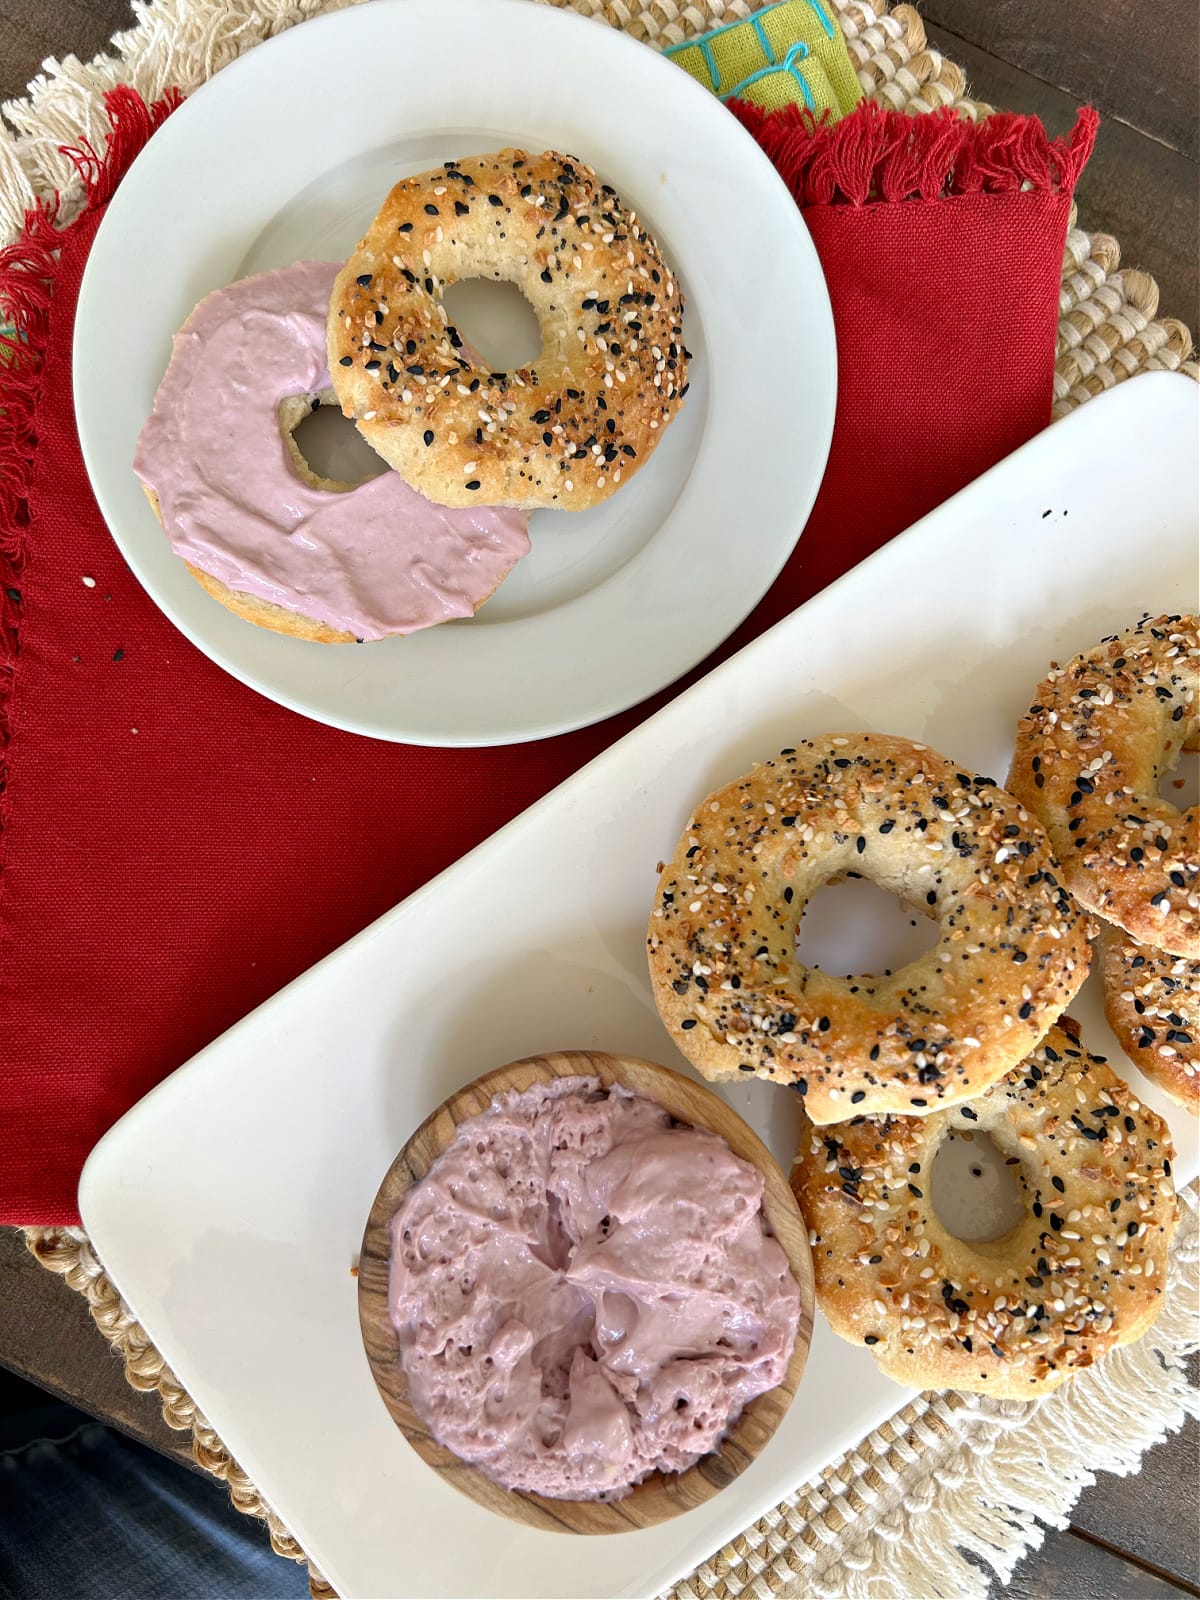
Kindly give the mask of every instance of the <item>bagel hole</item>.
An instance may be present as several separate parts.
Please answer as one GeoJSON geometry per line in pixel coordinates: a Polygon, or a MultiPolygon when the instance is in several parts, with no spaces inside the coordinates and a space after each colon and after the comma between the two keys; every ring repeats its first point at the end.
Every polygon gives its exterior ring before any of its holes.
{"type": "Polygon", "coordinates": [[[1159,797],[1178,810],[1184,811],[1200,803],[1200,749],[1184,749],[1178,756],[1173,765],[1162,774],[1158,787],[1159,797]]]}
{"type": "Polygon", "coordinates": [[[312,408],[293,430],[291,438],[309,470],[319,478],[335,483],[355,486],[368,481],[388,470],[385,462],[362,437],[352,421],[344,416],[336,405],[323,402],[312,408]]]}
{"type": "Polygon", "coordinates": [[[542,341],[539,320],[532,306],[517,285],[509,282],[480,278],[459,280],[445,289],[444,304],[450,321],[487,366],[494,372],[507,372],[534,363],[540,355],[542,341]]]}
{"type": "Polygon", "coordinates": [[[1024,1219],[1028,1210],[1022,1164],[1018,1158],[1003,1153],[987,1133],[951,1129],[934,1154],[929,1180],[931,1203],[939,1221],[949,1234],[965,1242],[982,1243],[1002,1238],[1024,1219]]]}
{"type": "Polygon", "coordinates": [[[871,981],[888,977],[935,948],[939,937],[938,924],[926,914],[925,907],[915,908],[869,879],[849,875],[825,884],[809,900],[797,931],[796,950],[800,962],[832,976],[871,981]]]}

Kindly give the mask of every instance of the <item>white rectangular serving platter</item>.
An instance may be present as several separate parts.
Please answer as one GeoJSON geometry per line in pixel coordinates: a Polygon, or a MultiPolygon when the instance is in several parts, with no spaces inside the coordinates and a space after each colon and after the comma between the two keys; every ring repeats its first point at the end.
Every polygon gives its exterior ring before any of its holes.
{"type": "MultiPolygon", "coordinates": [[[[654,1596],[894,1412],[910,1396],[879,1375],[868,1352],[837,1340],[819,1317],[805,1378],[791,1411],[758,1461],[711,1503],[658,1528],[590,1540],[511,1524],[458,1494],[420,1461],[393,1425],[376,1393],[360,1343],[352,1267],[376,1187],[402,1141],[444,1096],[485,1069],[535,1051],[582,1046],[634,1053],[683,1067],[651,1004],[642,943],[659,860],[667,858],[694,799],[805,734],[874,729],[912,736],[1003,782],[1016,721],[1052,657],[1065,658],[1148,612],[1196,608],[1200,389],[1184,377],[1151,374],[1104,396],[1057,424],[724,664],[470,854],[217,1040],[134,1108],[92,1152],[81,1182],[82,1219],[110,1273],[172,1368],[231,1451],[342,1596],[654,1596]]],[[[1116,1061],[1174,1127],[1182,1183],[1198,1171],[1196,1125],[1135,1073],[1106,1029],[1094,976],[1073,1008],[1089,1044],[1116,1061]]],[[[793,1150],[795,1097],[757,1082],[725,1091],[788,1165],[793,1150]]]]}

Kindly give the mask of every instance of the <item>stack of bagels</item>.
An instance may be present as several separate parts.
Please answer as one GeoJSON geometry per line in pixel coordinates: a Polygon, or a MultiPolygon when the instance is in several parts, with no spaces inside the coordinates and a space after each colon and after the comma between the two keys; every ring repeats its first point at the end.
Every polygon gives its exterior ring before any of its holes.
{"type": "Polygon", "coordinates": [[[1065,1011],[1089,972],[1092,938],[1102,937],[1108,1018],[1149,1077],[1193,1107],[1200,958],[1200,866],[1195,809],[1181,814],[1156,789],[1199,733],[1197,619],[1165,615],[1142,623],[1048,673],[1021,724],[1006,790],[913,740],[856,732],[800,741],[699,803],[661,876],[647,938],[653,991],[663,1019],[683,1053],[710,1080],[755,1075],[792,1090],[804,1110],[792,1185],[810,1227],[819,1302],[837,1333],[871,1348],[881,1368],[902,1383],[1024,1398],[1056,1387],[1112,1347],[1140,1337],[1160,1309],[1177,1209],[1169,1129],[1123,1077],[1087,1048],[1065,1011]],[[850,875],[870,878],[939,922],[936,947],[894,974],[841,978],[805,965],[796,953],[803,908],[821,885],[850,875]],[[998,1239],[963,1240],[933,1206],[932,1164],[948,1138],[990,1136],[1020,1189],[1023,1217],[998,1239]]]}

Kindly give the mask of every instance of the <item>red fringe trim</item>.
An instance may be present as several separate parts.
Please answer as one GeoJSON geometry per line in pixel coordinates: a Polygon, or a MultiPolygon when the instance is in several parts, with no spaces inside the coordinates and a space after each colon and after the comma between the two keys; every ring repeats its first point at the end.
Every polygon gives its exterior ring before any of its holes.
{"type": "Polygon", "coordinates": [[[948,108],[916,116],[883,108],[868,100],[839,122],[817,121],[810,112],[793,106],[770,114],[749,103],[731,101],[728,105],[774,163],[799,205],[864,204],[874,201],[928,200],[977,193],[1012,193],[1028,189],[1043,193],[1070,193],[1091,154],[1100,118],[1093,108],[1082,107],[1068,136],[1052,140],[1037,117],[998,113],[974,124],[948,108]]]}
{"type": "MultiPolygon", "coordinates": [[[[42,368],[50,330],[53,286],[59,250],[75,223],[58,227],[59,196],[28,211],[20,238],[0,251],[0,321],[14,330],[0,335],[0,795],[4,791],[6,774],[4,754],[9,739],[12,685],[18,647],[21,583],[29,518],[28,495],[36,443],[35,420],[40,397],[42,368]]],[[[132,87],[116,86],[103,97],[111,131],[102,155],[85,140],[79,147],[61,147],[82,178],[85,200],[80,214],[108,201],[141,147],[183,99],[174,88],[150,108],[132,87]]]]}

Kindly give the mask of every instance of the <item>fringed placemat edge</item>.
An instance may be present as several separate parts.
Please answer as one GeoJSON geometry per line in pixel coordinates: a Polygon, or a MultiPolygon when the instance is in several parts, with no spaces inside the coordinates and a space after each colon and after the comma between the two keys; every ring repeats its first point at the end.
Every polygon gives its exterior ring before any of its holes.
{"type": "Polygon", "coordinates": [[[1002,1401],[950,1392],[924,1394],[673,1588],[666,1600],[729,1600],[751,1589],[760,1597],[802,1594],[827,1600],[876,1600],[880,1595],[922,1596],[924,1600],[962,1600],[986,1595],[991,1576],[1007,1583],[1021,1557],[1041,1545],[1048,1527],[1066,1528],[1071,1507],[1102,1470],[1124,1476],[1137,1470],[1143,1453],[1200,1411],[1200,1395],[1190,1383],[1186,1362],[1200,1346],[1200,1207],[1194,1185],[1180,1194],[1181,1217],[1172,1250],[1171,1274],[1162,1311],[1153,1328],[1137,1343],[1117,1349],[1062,1388],[1033,1402],[1002,1401]]]}

